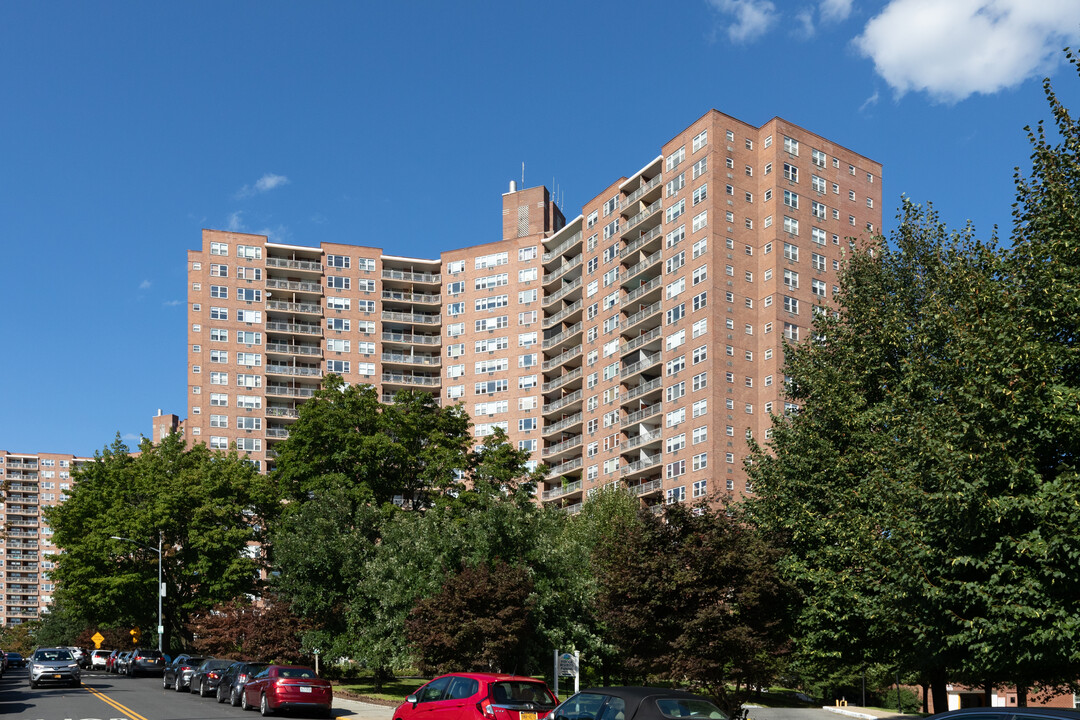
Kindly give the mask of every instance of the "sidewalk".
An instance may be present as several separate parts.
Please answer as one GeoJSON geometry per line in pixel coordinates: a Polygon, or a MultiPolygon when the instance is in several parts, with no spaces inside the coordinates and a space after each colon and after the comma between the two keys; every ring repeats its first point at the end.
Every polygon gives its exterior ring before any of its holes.
{"type": "Polygon", "coordinates": [[[334,694],[332,716],[340,718],[348,718],[352,720],[392,720],[394,708],[367,702],[342,697],[334,694]]]}
{"type": "Polygon", "coordinates": [[[892,720],[902,718],[910,719],[916,716],[909,714],[901,714],[884,710],[849,705],[844,707],[832,706],[823,706],[822,709],[828,712],[847,717],[857,718],[860,720],[892,720]]]}

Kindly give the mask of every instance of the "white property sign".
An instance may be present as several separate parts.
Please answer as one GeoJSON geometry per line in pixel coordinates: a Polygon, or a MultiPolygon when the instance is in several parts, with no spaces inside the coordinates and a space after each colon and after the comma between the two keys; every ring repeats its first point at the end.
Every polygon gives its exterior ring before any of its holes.
{"type": "Polygon", "coordinates": [[[580,655],[578,652],[570,653],[561,653],[555,650],[555,684],[554,691],[557,697],[559,694],[559,681],[560,677],[574,677],[574,692],[578,693],[580,682],[580,655]]]}

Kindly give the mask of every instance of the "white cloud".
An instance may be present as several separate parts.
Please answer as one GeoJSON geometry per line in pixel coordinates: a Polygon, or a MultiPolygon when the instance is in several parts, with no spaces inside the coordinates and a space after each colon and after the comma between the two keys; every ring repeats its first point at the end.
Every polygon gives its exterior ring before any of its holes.
{"type": "Polygon", "coordinates": [[[148,280],[144,280],[139,284],[139,289],[144,290],[149,289],[151,286],[152,282],[148,280]]]}
{"type": "Polygon", "coordinates": [[[184,304],[184,300],[172,299],[174,300],[165,301],[162,306],[169,307],[173,307],[178,306],[184,304]]]}
{"type": "Polygon", "coordinates": [[[873,94],[865,100],[859,109],[859,112],[863,112],[869,108],[877,104],[879,100],[879,93],[876,89],[873,94]]]}
{"type": "Polygon", "coordinates": [[[232,232],[238,232],[243,231],[244,227],[242,219],[243,211],[235,211],[229,215],[226,223],[225,230],[232,232]]]}
{"type": "Polygon", "coordinates": [[[245,185],[237,192],[237,198],[243,198],[250,197],[254,195],[264,193],[286,184],[289,182],[287,176],[270,173],[266,173],[255,182],[253,186],[245,185]]]}
{"type": "Polygon", "coordinates": [[[727,33],[730,40],[735,43],[751,42],[762,36],[776,21],[778,17],[774,3],[769,0],[708,0],[709,4],[716,10],[724,15],[733,16],[734,22],[727,27],[727,33]]]}
{"type": "Polygon", "coordinates": [[[876,71],[899,95],[911,91],[924,91],[938,100],[954,103],[976,93],[989,94],[1015,86],[1027,79],[1048,73],[1062,57],[1061,48],[1080,39],[1080,3],[1071,0],[890,0],[882,12],[870,20],[855,42],[856,47],[874,62],[876,71]]]}
{"type": "Polygon", "coordinates": [[[799,24],[801,30],[798,34],[807,39],[813,37],[816,32],[812,10],[805,9],[798,12],[795,17],[799,24]]]}
{"type": "Polygon", "coordinates": [[[822,20],[826,22],[839,22],[845,20],[850,16],[852,9],[852,0],[821,0],[819,7],[819,12],[822,20]]]}
{"type": "Polygon", "coordinates": [[[291,232],[285,225],[279,225],[275,228],[265,227],[254,234],[265,235],[270,242],[284,243],[289,242],[292,236],[291,232]]]}

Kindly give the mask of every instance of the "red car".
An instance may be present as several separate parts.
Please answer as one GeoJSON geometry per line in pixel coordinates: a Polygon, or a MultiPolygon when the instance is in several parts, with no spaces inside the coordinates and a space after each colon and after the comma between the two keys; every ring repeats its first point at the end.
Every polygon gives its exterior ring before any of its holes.
{"type": "Polygon", "coordinates": [[[395,710],[393,718],[397,720],[541,720],[557,706],[558,700],[542,680],[523,676],[483,673],[455,673],[436,678],[420,688],[395,710]]]}
{"type": "Polygon", "coordinates": [[[262,670],[244,686],[241,698],[241,704],[244,710],[259,708],[262,715],[267,716],[281,709],[307,709],[316,711],[323,717],[329,717],[332,705],[332,689],[329,681],[318,678],[312,669],[300,666],[271,665],[262,670]]]}

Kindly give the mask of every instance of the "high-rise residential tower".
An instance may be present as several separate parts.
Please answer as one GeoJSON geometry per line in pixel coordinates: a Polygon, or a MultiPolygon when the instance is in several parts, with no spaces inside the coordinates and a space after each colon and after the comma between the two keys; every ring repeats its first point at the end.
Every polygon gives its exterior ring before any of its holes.
{"type": "Polygon", "coordinates": [[[429,391],[446,403],[465,403],[479,438],[498,427],[551,468],[539,498],[573,510],[591,489],[622,482],[647,503],[693,500],[717,492],[748,492],[743,466],[747,434],[764,437],[772,414],[783,412],[783,342],[807,339],[814,312],[829,306],[848,245],[878,233],[881,220],[881,165],[777,117],[758,128],[712,110],[667,142],[643,168],[602,188],[569,223],[544,187],[511,190],[502,197],[502,237],[481,245],[445,250],[436,258],[405,257],[400,249],[344,244],[284,245],[262,236],[206,229],[200,250],[189,251],[188,410],[189,439],[220,449],[235,445],[266,469],[273,464],[275,443],[286,437],[301,405],[329,371],[378,388],[386,402],[402,387],[429,391]]]}

